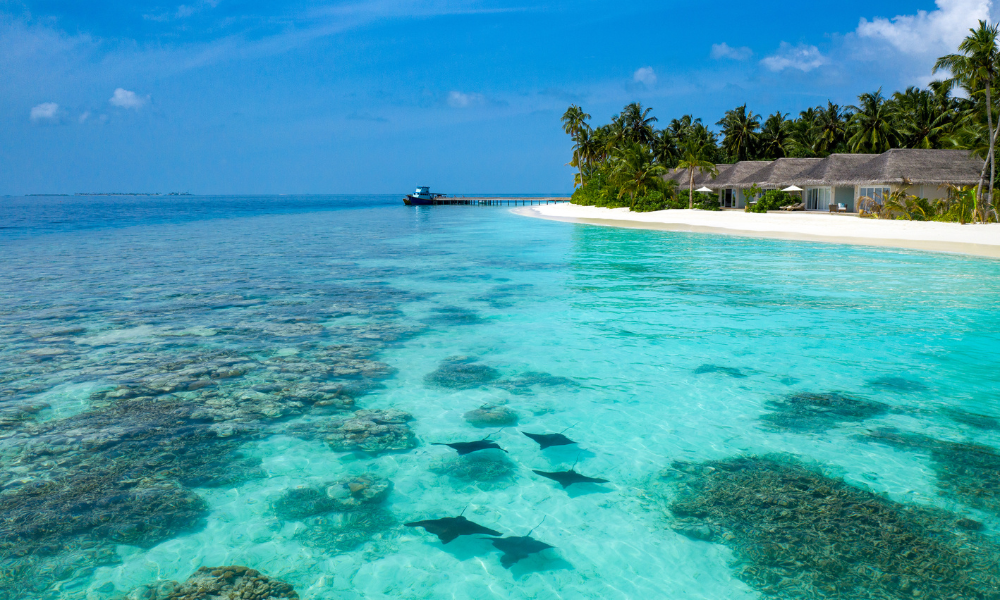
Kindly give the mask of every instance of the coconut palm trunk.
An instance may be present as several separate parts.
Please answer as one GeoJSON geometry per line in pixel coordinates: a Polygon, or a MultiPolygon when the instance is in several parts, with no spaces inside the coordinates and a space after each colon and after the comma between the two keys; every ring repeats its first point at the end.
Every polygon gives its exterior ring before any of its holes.
{"type": "Polygon", "coordinates": [[[693,209],[693,179],[694,167],[689,168],[689,209],[693,209]]]}
{"type": "Polygon", "coordinates": [[[986,91],[987,113],[989,141],[989,156],[991,171],[991,175],[989,183],[989,191],[985,203],[981,203],[979,210],[981,219],[985,223],[987,219],[988,206],[992,206],[994,182],[996,176],[995,153],[995,138],[993,134],[992,106],[991,97],[992,77],[987,80],[986,91]]]}

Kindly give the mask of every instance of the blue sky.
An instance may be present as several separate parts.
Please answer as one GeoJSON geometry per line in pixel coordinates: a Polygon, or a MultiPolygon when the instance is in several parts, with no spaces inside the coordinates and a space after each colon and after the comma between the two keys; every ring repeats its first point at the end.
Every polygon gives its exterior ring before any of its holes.
{"type": "Polygon", "coordinates": [[[662,122],[689,112],[713,124],[725,110],[746,102],[754,112],[796,112],[829,99],[848,105],[863,91],[892,90],[929,81],[934,58],[953,49],[969,27],[995,13],[990,0],[787,2],[600,2],[584,0],[525,3],[487,0],[355,0],[350,2],[229,0],[131,1],[0,0],[0,194],[96,191],[188,191],[202,193],[402,193],[421,183],[443,192],[487,193],[564,192],[572,189],[568,142],[558,118],[570,103],[580,104],[600,123],[636,99],[651,107],[662,122]]]}

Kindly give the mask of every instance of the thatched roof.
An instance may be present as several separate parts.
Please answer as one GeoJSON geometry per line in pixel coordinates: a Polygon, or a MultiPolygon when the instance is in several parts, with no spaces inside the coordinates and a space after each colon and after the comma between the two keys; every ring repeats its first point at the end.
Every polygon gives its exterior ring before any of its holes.
{"type": "MultiPolygon", "coordinates": [[[[871,184],[946,185],[974,185],[978,182],[983,163],[964,150],[893,149],[879,155],[857,154],[835,154],[825,158],[784,158],[773,161],[742,161],[732,165],[718,165],[719,175],[714,178],[702,173],[695,173],[695,187],[707,186],[711,188],[746,188],[755,184],[763,188],[782,188],[792,185],[803,186],[847,186],[871,184]]],[[[688,175],[686,169],[669,173],[663,178],[677,181],[682,188],[688,185],[688,175]]]]}

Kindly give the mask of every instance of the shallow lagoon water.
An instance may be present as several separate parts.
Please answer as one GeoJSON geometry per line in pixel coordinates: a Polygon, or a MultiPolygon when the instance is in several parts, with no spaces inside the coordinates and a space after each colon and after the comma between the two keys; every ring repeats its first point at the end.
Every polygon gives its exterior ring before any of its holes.
{"type": "Polygon", "coordinates": [[[993,356],[1000,347],[1000,263],[993,260],[922,252],[596,227],[527,219],[493,207],[397,207],[395,197],[272,199],[142,199],[119,205],[100,199],[4,199],[8,227],[0,231],[0,509],[25,528],[4,532],[3,546],[4,598],[113,598],[161,579],[182,581],[203,565],[242,564],[292,584],[303,598],[757,598],[761,593],[737,577],[730,546],[676,533],[669,507],[675,491],[664,476],[672,464],[781,453],[904,505],[937,508],[981,522],[988,543],[1000,525],[998,515],[943,489],[929,453],[874,442],[864,434],[889,427],[942,440],[1000,447],[1000,433],[963,414],[1000,418],[993,356]],[[358,475],[389,479],[393,489],[375,517],[334,514],[282,521],[273,506],[291,488],[321,486],[358,475]],[[331,427],[361,409],[406,411],[416,447],[384,451],[337,451],[328,440],[331,427]],[[458,515],[512,536],[529,535],[555,547],[505,568],[490,541],[466,536],[447,545],[404,522],[458,515]],[[889,405],[869,419],[824,419],[820,427],[777,428],[767,417],[781,400],[804,394],[835,394],[889,405]],[[91,506],[48,503],[54,530],[40,535],[26,490],[34,486],[76,490],[86,475],[105,468],[118,493],[158,499],[126,515],[98,490],[91,506]],[[517,427],[476,427],[463,417],[484,405],[503,406],[517,413],[517,427]],[[610,484],[568,487],[532,473],[573,467],[610,484]],[[488,437],[503,448],[461,457],[443,444],[488,437]],[[579,444],[540,449],[520,432],[564,433],[579,444]],[[155,514],[176,510],[176,497],[192,502],[190,516],[164,525],[155,514]],[[157,405],[181,414],[152,422],[157,405]],[[94,519],[72,531],[54,522],[94,519]],[[118,412],[138,401],[141,411],[118,412]]]}

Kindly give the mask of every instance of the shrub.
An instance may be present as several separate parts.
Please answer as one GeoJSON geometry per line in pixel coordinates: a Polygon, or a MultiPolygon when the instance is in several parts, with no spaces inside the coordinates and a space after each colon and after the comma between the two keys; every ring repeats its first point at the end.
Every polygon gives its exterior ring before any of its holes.
{"type": "Polygon", "coordinates": [[[779,190],[767,190],[755,204],[746,204],[745,212],[765,213],[769,210],[774,210],[784,206],[799,204],[799,199],[786,192],[779,190]]]}

